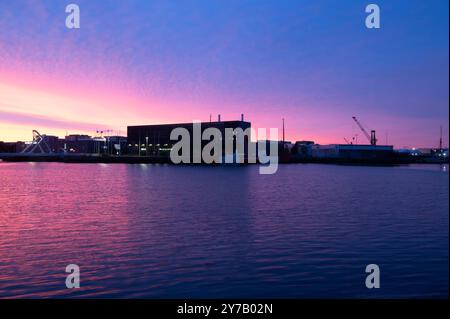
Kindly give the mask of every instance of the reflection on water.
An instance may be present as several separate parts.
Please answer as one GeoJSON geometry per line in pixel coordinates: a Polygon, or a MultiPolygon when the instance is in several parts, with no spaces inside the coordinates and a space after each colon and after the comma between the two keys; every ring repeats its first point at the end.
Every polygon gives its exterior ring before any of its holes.
{"type": "Polygon", "coordinates": [[[402,165],[397,167],[408,169],[426,170],[437,171],[448,172],[448,164],[411,164],[407,165],[402,165]]]}
{"type": "Polygon", "coordinates": [[[159,165],[87,165],[48,163],[0,163],[0,297],[205,297],[448,297],[448,166],[362,167],[324,165],[282,165],[276,175],[258,175],[258,167],[198,167],[159,165]],[[76,263],[81,267],[81,290],[65,290],[65,265],[76,263]],[[365,286],[365,265],[377,263],[381,269],[381,290],[368,290],[365,286]]]}

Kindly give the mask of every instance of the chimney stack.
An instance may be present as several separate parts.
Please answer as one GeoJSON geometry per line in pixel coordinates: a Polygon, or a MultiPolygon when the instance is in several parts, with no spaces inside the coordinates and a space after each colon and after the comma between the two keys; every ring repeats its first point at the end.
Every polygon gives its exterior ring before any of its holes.
{"type": "Polygon", "coordinates": [[[218,114],[218,122],[221,122],[221,116],[222,115],[218,114]]]}
{"type": "Polygon", "coordinates": [[[244,114],[241,114],[241,122],[244,122],[244,114]]]}

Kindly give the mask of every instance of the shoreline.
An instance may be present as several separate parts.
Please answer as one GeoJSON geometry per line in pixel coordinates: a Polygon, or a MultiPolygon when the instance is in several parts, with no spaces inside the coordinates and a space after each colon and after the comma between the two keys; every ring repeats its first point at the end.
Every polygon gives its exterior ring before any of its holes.
{"type": "MultiPolygon", "coordinates": [[[[9,162],[49,162],[68,163],[91,164],[99,163],[110,164],[159,164],[182,165],[211,165],[215,166],[224,165],[253,165],[261,163],[244,163],[240,164],[232,163],[216,163],[212,164],[200,163],[191,163],[173,164],[169,157],[156,156],[110,155],[86,154],[32,154],[34,155],[15,153],[0,153],[0,161],[9,162]]],[[[366,166],[390,166],[410,164],[447,164],[450,162],[432,158],[411,158],[396,157],[392,158],[302,158],[280,159],[279,164],[333,164],[366,166]]]]}

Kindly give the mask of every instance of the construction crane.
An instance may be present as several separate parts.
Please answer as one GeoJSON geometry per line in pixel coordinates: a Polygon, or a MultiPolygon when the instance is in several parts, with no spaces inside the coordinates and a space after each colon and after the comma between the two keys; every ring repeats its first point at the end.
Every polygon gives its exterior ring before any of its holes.
{"type": "Polygon", "coordinates": [[[356,123],[369,141],[370,141],[370,145],[374,145],[374,147],[377,143],[376,135],[376,131],[375,130],[371,130],[371,134],[369,136],[369,134],[366,130],[357,119],[354,115],[352,118],[356,123]]]}
{"type": "Polygon", "coordinates": [[[351,140],[348,139],[344,137],[345,142],[350,145],[357,144],[357,139],[358,135],[357,134],[351,138],[351,140]]]}

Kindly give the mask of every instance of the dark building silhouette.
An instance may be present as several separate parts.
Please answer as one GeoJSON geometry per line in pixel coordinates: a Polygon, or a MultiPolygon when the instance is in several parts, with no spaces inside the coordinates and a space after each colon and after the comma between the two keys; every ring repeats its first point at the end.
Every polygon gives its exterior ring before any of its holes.
{"type": "Polygon", "coordinates": [[[100,153],[100,147],[101,143],[94,140],[91,136],[78,134],[73,134],[65,136],[63,143],[62,147],[66,152],[77,153],[100,153]]]}
{"type": "Polygon", "coordinates": [[[25,147],[26,146],[25,143],[20,141],[16,142],[1,142],[0,140],[0,153],[17,153],[22,151],[25,147]]]}
{"type": "MultiPolygon", "coordinates": [[[[172,146],[177,142],[170,139],[171,131],[177,128],[184,128],[189,132],[191,139],[191,151],[193,144],[192,140],[193,136],[193,123],[179,123],[177,124],[143,125],[139,126],[128,126],[127,128],[128,148],[130,153],[135,154],[153,156],[169,156],[172,146]]],[[[234,130],[235,129],[240,128],[244,131],[251,127],[251,123],[243,120],[243,118],[239,121],[220,121],[220,117],[218,122],[200,122],[202,134],[207,128],[217,128],[221,133],[223,138],[222,145],[222,151],[225,155],[225,129],[229,128],[234,130]]],[[[245,138],[245,155],[247,155],[247,148],[248,138],[245,138]]],[[[202,147],[208,143],[210,141],[202,141],[202,147]]],[[[233,150],[236,149],[235,139],[233,142],[233,150]]]]}

